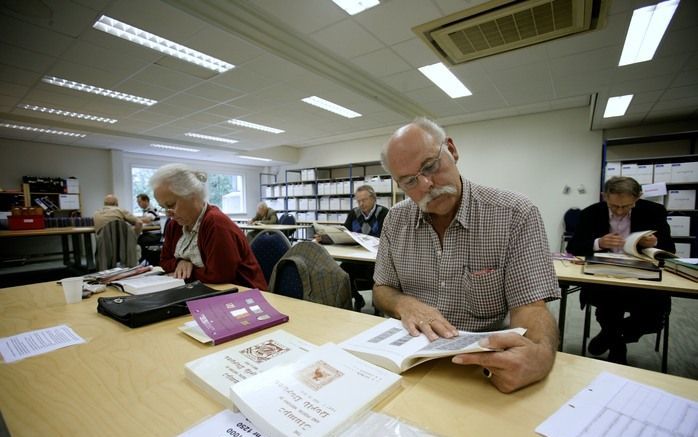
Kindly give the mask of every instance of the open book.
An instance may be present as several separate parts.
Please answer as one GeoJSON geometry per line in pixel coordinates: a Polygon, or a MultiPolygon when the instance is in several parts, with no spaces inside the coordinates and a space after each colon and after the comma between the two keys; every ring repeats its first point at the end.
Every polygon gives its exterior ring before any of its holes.
{"type": "MultiPolygon", "coordinates": [[[[669,258],[677,258],[677,255],[662,249],[654,248],[640,248],[638,244],[639,240],[647,236],[654,234],[657,231],[650,230],[646,231],[640,231],[631,233],[626,239],[622,250],[629,256],[654,262],[659,262],[669,258]]],[[[618,254],[606,253],[596,253],[595,256],[608,257],[619,257],[618,254]]]]}
{"type": "Polygon", "coordinates": [[[370,235],[350,231],[341,225],[322,225],[315,222],[313,225],[315,231],[321,238],[321,243],[326,244],[358,244],[372,252],[377,253],[379,243],[380,239],[370,235]]]}
{"type": "Polygon", "coordinates": [[[381,323],[339,344],[340,347],[365,360],[396,373],[402,373],[410,368],[429,360],[442,357],[453,356],[464,353],[492,351],[494,350],[479,346],[479,341],[495,333],[513,332],[522,335],[527,331],[523,328],[519,328],[490,332],[474,332],[459,331],[459,336],[450,339],[440,338],[432,342],[423,334],[416,337],[411,336],[403,326],[401,320],[387,319],[381,323]]]}
{"type": "Polygon", "coordinates": [[[110,284],[120,286],[124,292],[134,295],[138,295],[162,291],[173,288],[185,285],[185,281],[168,275],[151,275],[146,273],[145,274],[110,282],[110,284]]]}

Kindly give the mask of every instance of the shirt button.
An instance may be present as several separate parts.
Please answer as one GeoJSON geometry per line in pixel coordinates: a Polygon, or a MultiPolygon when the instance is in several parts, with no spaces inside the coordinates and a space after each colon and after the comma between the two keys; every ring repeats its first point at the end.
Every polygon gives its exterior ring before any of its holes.
{"type": "Polygon", "coordinates": [[[437,251],[437,256],[441,256],[442,255],[442,251],[438,250],[440,251],[437,251]]]}
{"type": "Polygon", "coordinates": [[[441,287],[444,287],[445,285],[445,281],[442,281],[440,284],[441,287]]]}

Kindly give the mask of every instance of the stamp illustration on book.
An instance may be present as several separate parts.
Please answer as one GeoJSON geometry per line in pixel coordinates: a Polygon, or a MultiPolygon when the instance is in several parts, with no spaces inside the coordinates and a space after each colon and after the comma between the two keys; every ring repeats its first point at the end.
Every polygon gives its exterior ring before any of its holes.
{"type": "Polygon", "coordinates": [[[336,369],[327,363],[321,360],[320,360],[298,371],[298,376],[301,382],[310,388],[316,391],[335,380],[343,376],[343,372],[336,369]]]}
{"type": "Polygon", "coordinates": [[[247,358],[257,363],[262,363],[289,351],[289,348],[272,339],[270,339],[259,344],[251,346],[242,350],[241,354],[247,358]]]}

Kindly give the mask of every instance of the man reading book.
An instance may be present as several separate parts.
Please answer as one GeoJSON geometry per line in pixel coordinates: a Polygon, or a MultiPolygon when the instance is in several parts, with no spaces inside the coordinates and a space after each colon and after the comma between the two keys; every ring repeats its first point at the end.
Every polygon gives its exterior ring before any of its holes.
{"type": "MultiPolygon", "coordinates": [[[[660,204],[641,199],[642,191],[640,184],[631,177],[611,177],[604,185],[604,200],[583,209],[574,235],[565,249],[574,255],[588,256],[598,252],[615,252],[622,253],[626,238],[633,232],[655,230],[653,234],[642,238],[637,242],[640,248],[656,247],[674,253],[676,248],[671,238],[666,209],[660,204]]],[[[594,285],[585,285],[580,295],[582,305],[591,304],[596,306],[596,318],[601,327],[601,332],[589,342],[588,350],[592,355],[600,355],[609,350],[608,360],[627,365],[627,343],[637,342],[644,333],[656,332],[661,325],[665,313],[670,310],[670,297],[635,288],[594,285]],[[625,317],[626,312],[630,313],[629,317],[625,317]]]]}
{"type": "Polygon", "coordinates": [[[552,367],[558,342],[557,325],[544,302],[561,297],[540,212],[530,201],[521,195],[479,185],[462,178],[456,165],[459,154],[453,141],[440,126],[424,118],[417,118],[411,123],[398,129],[389,139],[381,152],[382,164],[410,198],[393,206],[384,222],[374,275],[374,303],[387,314],[398,319],[413,336],[423,332],[431,341],[441,337],[450,338],[457,335],[456,329],[467,331],[493,331],[504,327],[506,316],[510,317],[510,326],[527,328],[526,336],[508,333],[493,335],[480,345],[500,351],[456,355],[451,361],[458,364],[475,364],[487,369],[493,383],[501,392],[510,392],[544,378],[552,367]]]}

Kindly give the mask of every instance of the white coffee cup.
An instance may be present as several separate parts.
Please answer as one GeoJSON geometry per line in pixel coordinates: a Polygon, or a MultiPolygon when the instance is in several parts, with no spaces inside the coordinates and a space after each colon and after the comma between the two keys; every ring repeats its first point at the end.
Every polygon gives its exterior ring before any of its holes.
{"type": "Polygon", "coordinates": [[[65,278],[61,280],[65,297],[66,303],[70,304],[77,303],[81,302],[82,298],[83,281],[83,277],[72,277],[70,278],[65,278]]]}

